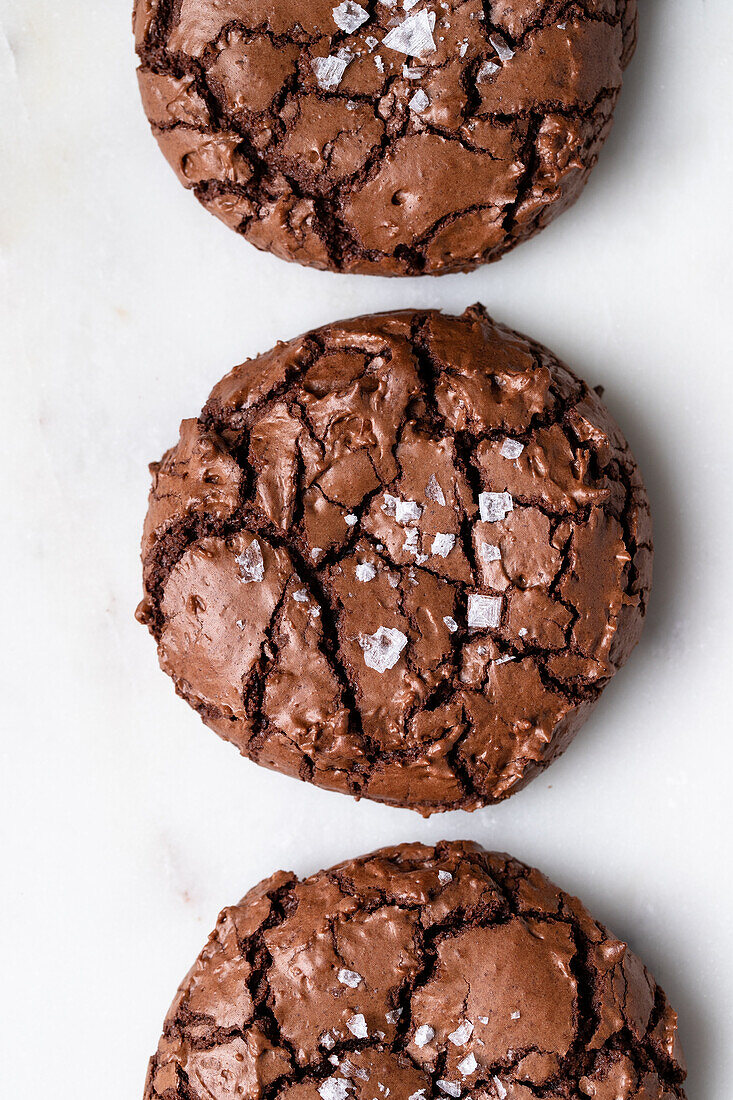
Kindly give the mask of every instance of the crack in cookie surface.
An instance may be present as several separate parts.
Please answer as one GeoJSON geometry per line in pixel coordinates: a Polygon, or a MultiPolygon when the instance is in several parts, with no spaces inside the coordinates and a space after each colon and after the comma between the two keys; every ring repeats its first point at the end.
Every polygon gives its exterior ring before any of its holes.
{"type": "Polygon", "coordinates": [[[433,848],[417,844],[385,849],[301,880],[280,871],[222,913],[208,944],[182,984],[168,1014],[158,1051],[150,1063],[145,1100],[221,1100],[227,1097],[309,1100],[440,1100],[444,1097],[486,1100],[578,1100],[683,1100],[684,1065],[677,1037],[677,1019],[663,992],[631,949],[592,919],[582,905],[525,864],[465,842],[443,842],[433,848]]]}
{"type": "Polygon", "coordinates": [[[379,315],[326,326],[237,367],[215,388],[199,420],[184,421],[179,442],[156,466],[143,539],[145,597],[139,613],[156,637],[162,666],[208,724],[256,762],[325,787],[430,812],[452,808],[470,809],[510,796],[562,752],[638,639],[650,590],[652,547],[648,502],[635,460],[597,395],[545,349],[492,321],[479,306],[458,318],[418,311],[379,315]]]}
{"type": "Polygon", "coordinates": [[[636,0],[511,0],[418,0],[411,5],[369,0],[364,4],[273,0],[138,0],[134,17],[142,100],[159,144],[180,179],[208,209],[258,247],[307,265],[339,271],[399,275],[468,270],[495,259],[539,230],[578,198],[608,133],[624,70],[633,52],[636,30],[636,0]]]}

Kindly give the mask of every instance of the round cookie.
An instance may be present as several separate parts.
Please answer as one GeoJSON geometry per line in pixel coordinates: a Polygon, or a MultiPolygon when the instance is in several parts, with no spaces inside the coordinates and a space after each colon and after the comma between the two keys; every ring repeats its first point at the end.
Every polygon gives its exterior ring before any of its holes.
{"type": "Polygon", "coordinates": [[[143,104],[160,146],[182,182],[212,212],[262,250],[321,269],[387,275],[438,274],[469,269],[494,260],[545,226],[578,198],[609,131],[623,73],[636,45],[636,0],[385,0],[308,0],[137,0],[134,21],[143,104]]]}
{"type": "Polygon", "coordinates": [[[562,892],[537,871],[503,855],[463,842],[442,842],[434,848],[416,844],[387,848],[299,881],[293,874],[276,873],[220,915],[215,932],[178,990],[148,1074],[144,1100],[260,1100],[478,1100],[591,1100],[680,1100],[685,1072],[677,1037],[677,1017],[651,975],[628,947],[590,917],[578,900],[562,892]]]}
{"type": "Polygon", "coordinates": [[[205,722],[256,762],[327,788],[421,810],[469,809],[506,798],[565,749],[611,676],[627,658],[641,631],[651,579],[651,532],[647,498],[634,459],[599,398],[543,347],[493,322],[478,305],[459,318],[415,310],[371,316],[325,326],[237,367],[215,387],[199,420],[183,421],[179,443],[156,465],[143,538],[144,598],[138,613],[157,639],[161,665],[205,722]]]}

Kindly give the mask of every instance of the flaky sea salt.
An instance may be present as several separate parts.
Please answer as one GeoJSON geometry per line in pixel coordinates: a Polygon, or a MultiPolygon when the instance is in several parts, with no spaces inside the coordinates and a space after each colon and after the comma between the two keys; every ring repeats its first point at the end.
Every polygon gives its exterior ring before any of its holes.
{"type": "Polygon", "coordinates": [[[434,538],[431,549],[431,553],[445,559],[453,549],[456,541],[456,536],[449,533],[437,533],[434,538]]]}
{"type": "Polygon", "coordinates": [[[511,495],[507,492],[486,492],[479,495],[479,505],[481,520],[488,522],[496,522],[505,518],[507,514],[513,511],[513,501],[511,495]]]}
{"type": "Polygon", "coordinates": [[[430,1025],[422,1024],[416,1030],[414,1038],[415,1045],[419,1048],[423,1048],[433,1040],[435,1034],[434,1030],[430,1025]]]}
{"type": "Polygon", "coordinates": [[[349,1089],[350,1087],[349,1082],[342,1078],[330,1077],[323,1081],[321,1085],[317,1088],[322,1100],[347,1100],[349,1089]]]}
{"type": "Polygon", "coordinates": [[[347,514],[345,518],[345,523],[349,526],[355,526],[358,522],[358,517],[353,514],[347,514]]]}
{"type": "Polygon", "coordinates": [[[461,1086],[456,1082],[452,1082],[446,1079],[439,1079],[437,1082],[438,1087],[441,1091],[457,1100],[461,1095],[461,1086]]]}
{"type": "Polygon", "coordinates": [[[501,559],[501,553],[499,548],[497,545],[488,543],[481,543],[480,553],[481,559],[486,562],[496,561],[501,559]]]}
{"type": "Polygon", "coordinates": [[[415,1093],[411,1094],[408,1100],[424,1100],[426,1091],[424,1088],[416,1091],[415,1093]]]}
{"type": "Polygon", "coordinates": [[[498,1077],[494,1075],[493,1082],[495,1087],[497,1091],[497,1096],[500,1100],[504,1100],[507,1096],[507,1091],[505,1087],[498,1077]]]}
{"type": "Polygon", "coordinates": [[[478,1016],[478,1020],[483,1024],[487,1024],[489,1020],[489,1016],[478,1016]]]}
{"type": "Polygon", "coordinates": [[[300,589],[293,594],[293,599],[297,602],[302,603],[306,603],[309,599],[309,595],[307,589],[300,589]]]}
{"type": "Polygon", "coordinates": [[[339,970],[337,977],[340,983],[349,987],[350,988],[357,988],[363,979],[361,975],[349,969],[343,968],[339,970]]]}
{"type": "Polygon", "coordinates": [[[516,440],[510,438],[506,438],[503,443],[500,452],[501,456],[508,459],[513,460],[517,459],[522,453],[524,449],[524,444],[516,440]]]}
{"type": "Polygon", "coordinates": [[[496,34],[491,34],[488,39],[502,62],[507,61],[514,57],[514,51],[500,35],[496,34]]]}
{"type": "Polygon", "coordinates": [[[364,660],[366,665],[381,674],[395,666],[408,642],[406,635],[397,629],[381,627],[372,635],[367,635],[360,637],[360,644],[364,652],[364,660]]]}
{"type": "Polygon", "coordinates": [[[395,1024],[399,1019],[402,1014],[402,1008],[398,1008],[388,1012],[385,1017],[386,1021],[391,1024],[395,1024]]]}
{"type": "Polygon", "coordinates": [[[444,870],[438,870],[438,878],[441,884],[445,885],[453,879],[453,875],[451,873],[444,870]]]}
{"type": "Polygon", "coordinates": [[[427,555],[420,552],[419,545],[419,532],[417,528],[410,527],[405,530],[405,538],[403,548],[406,552],[412,554],[415,558],[417,564],[423,564],[427,559],[427,555]]]}
{"type": "Polygon", "coordinates": [[[519,629],[518,633],[520,637],[522,637],[526,636],[528,632],[527,628],[524,628],[524,627],[519,629]]]}
{"type": "Polygon", "coordinates": [[[404,525],[411,522],[418,522],[422,514],[422,509],[415,501],[407,500],[385,493],[382,506],[382,510],[399,524],[404,525]]]}
{"type": "MultiPolygon", "coordinates": [[[[341,1065],[341,1071],[343,1075],[350,1078],[354,1077],[364,1081],[369,1081],[369,1074],[364,1068],[355,1066],[349,1059],[344,1059],[341,1065]]],[[[380,1033],[374,1033],[378,1035],[380,1033]]]]}
{"type": "Polygon", "coordinates": [[[240,571],[240,581],[245,584],[262,581],[264,577],[264,562],[260,545],[255,538],[250,545],[238,555],[235,559],[240,571]]]}
{"type": "Polygon", "coordinates": [[[425,495],[426,499],[445,507],[445,497],[441,487],[435,475],[431,474],[425,489],[425,495]]]}
{"type": "Polygon", "coordinates": [[[458,625],[456,621],[453,617],[449,616],[444,616],[443,621],[450,632],[453,633],[458,630],[458,625]]]}
{"type": "Polygon", "coordinates": [[[339,6],[332,9],[334,21],[339,29],[347,33],[352,33],[356,30],[369,19],[369,14],[366,10],[353,0],[344,0],[339,6]]]}
{"type": "Polygon", "coordinates": [[[511,1019],[514,1020],[519,1020],[521,1017],[521,1013],[518,1011],[514,1011],[516,1012],[511,1013],[511,1019]]]}
{"type": "Polygon", "coordinates": [[[370,52],[378,45],[378,39],[371,35],[370,35],[365,38],[365,43],[370,52]]]}
{"type": "Polygon", "coordinates": [[[322,1047],[327,1050],[332,1050],[335,1045],[335,1040],[330,1032],[325,1032],[320,1038],[319,1042],[322,1047]]]}
{"type": "Polygon", "coordinates": [[[359,582],[366,583],[376,578],[377,572],[373,564],[368,562],[357,563],[355,572],[356,578],[359,582]]]}
{"type": "Polygon", "coordinates": [[[463,1059],[458,1064],[458,1069],[465,1078],[475,1072],[478,1064],[474,1054],[471,1052],[463,1059]]]}
{"type": "Polygon", "coordinates": [[[436,47],[432,35],[432,31],[434,24],[434,12],[432,25],[428,12],[423,9],[418,13],[408,16],[388,33],[383,40],[384,46],[409,56],[423,57],[435,51],[436,47]]]}
{"type": "Polygon", "coordinates": [[[495,628],[499,626],[501,614],[502,598],[477,594],[470,594],[468,600],[468,613],[467,617],[468,625],[471,629],[495,628]]]}
{"type": "Polygon", "coordinates": [[[338,87],[349,64],[354,56],[347,50],[343,49],[336,54],[325,57],[319,57],[311,59],[311,67],[315,75],[317,83],[321,89],[328,91],[338,87]]]}
{"type": "Polygon", "coordinates": [[[477,72],[476,77],[477,83],[481,83],[486,81],[497,72],[498,72],[501,67],[494,62],[488,61],[484,61],[480,66],[477,72]]]}
{"type": "Polygon", "coordinates": [[[376,54],[374,57],[375,66],[380,73],[384,73],[384,63],[380,55],[376,54]]]}
{"type": "Polygon", "coordinates": [[[368,1038],[368,1031],[364,1015],[358,1012],[346,1021],[346,1025],[350,1032],[357,1038],[368,1038]]]}
{"type": "Polygon", "coordinates": [[[458,1028],[448,1035],[448,1039],[456,1046],[463,1046],[468,1041],[474,1030],[472,1022],[468,1020],[464,1020],[462,1024],[458,1028]]]}
{"type": "Polygon", "coordinates": [[[426,93],[420,88],[412,97],[409,102],[409,106],[412,111],[416,113],[422,113],[429,105],[430,101],[426,93]]]}

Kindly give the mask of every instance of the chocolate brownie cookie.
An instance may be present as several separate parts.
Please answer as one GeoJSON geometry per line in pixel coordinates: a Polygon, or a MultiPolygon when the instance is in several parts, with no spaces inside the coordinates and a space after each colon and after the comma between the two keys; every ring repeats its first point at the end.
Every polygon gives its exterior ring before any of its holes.
{"type": "Polygon", "coordinates": [[[504,855],[488,853],[470,842],[441,843],[434,848],[417,844],[388,848],[301,880],[278,872],[220,915],[216,930],[181,986],[166,1019],[163,1036],[149,1068],[144,1100],[260,1100],[460,1100],[572,1100],[680,1100],[685,1072],[677,1037],[677,1017],[652,977],[628,947],[591,918],[580,902],[552,885],[542,874],[504,855]]]}
{"type": "Polygon", "coordinates": [[[539,230],[578,198],[608,133],[626,65],[635,47],[637,0],[308,0],[137,0],[134,18],[143,102],[159,144],[180,179],[208,209],[259,248],[316,268],[384,275],[436,274],[469,269],[495,259],[539,230]]]}
{"type": "Polygon", "coordinates": [[[565,749],[613,673],[626,660],[640,633],[650,585],[652,551],[648,502],[634,459],[599,398],[543,347],[491,321],[478,305],[459,318],[415,310],[367,317],[323,327],[237,367],[215,387],[200,418],[183,422],[179,443],[156,466],[143,539],[145,597],[138,613],[157,639],[160,661],[181,694],[213,729],[258,763],[329,788],[421,810],[471,809],[509,796],[565,749]]]}

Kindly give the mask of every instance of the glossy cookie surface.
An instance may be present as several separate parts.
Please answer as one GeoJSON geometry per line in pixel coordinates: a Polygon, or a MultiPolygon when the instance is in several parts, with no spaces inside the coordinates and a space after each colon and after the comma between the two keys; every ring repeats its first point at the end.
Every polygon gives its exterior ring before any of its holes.
{"type": "Polygon", "coordinates": [[[677,1036],[677,1019],[662,990],[630,948],[593,919],[582,905],[525,864],[467,843],[453,842],[430,847],[416,844],[388,848],[300,880],[281,871],[222,913],[208,944],[181,985],[167,1017],[158,1050],[151,1062],[144,1100],[259,1100],[445,1100],[683,1100],[684,1066],[677,1036]]]}
{"type": "Polygon", "coordinates": [[[598,396],[544,348],[490,320],[479,306],[459,317],[416,311],[371,316],[326,326],[237,367],[216,386],[200,418],[183,422],[179,443],[156,465],[143,541],[145,596],[138,614],[156,637],[161,665],[208,725],[261,765],[334,789],[422,811],[471,808],[506,798],[565,749],[610,678],[627,658],[641,631],[651,579],[651,538],[648,502],[635,460],[598,396]]]}
{"type": "Polygon", "coordinates": [[[138,0],[134,18],[143,102],[159,144],[185,187],[192,189],[203,205],[259,248],[316,268],[387,275],[437,274],[468,269],[495,259],[539,230],[578,198],[608,133],[626,65],[633,51],[636,31],[636,0],[417,0],[413,2],[300,0],[138,0]]]}

